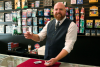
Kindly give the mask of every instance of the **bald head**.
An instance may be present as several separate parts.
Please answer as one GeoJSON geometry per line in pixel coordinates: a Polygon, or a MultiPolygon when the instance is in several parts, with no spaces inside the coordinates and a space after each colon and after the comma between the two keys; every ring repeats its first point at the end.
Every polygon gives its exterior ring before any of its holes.
{"type": "Polygon", "coordinates": [[[54,17],[58,20],[60,21],[61,20],[66,16],[66,10],[64,4],[60,2],[59,2],[55,4],[54,6],[54,10],[53,14],[54,12],[54,17]]]}
{"type": "Polygon", "coordinates": [[[57,2],[54,6],[55,9],[56,6],[60,6],[65,9],[65,5],[61,2],[57,2]]]}

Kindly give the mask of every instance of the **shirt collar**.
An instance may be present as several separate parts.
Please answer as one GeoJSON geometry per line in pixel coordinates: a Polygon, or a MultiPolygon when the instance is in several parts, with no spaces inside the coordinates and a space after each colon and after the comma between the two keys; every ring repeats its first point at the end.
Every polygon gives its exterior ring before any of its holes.
{"type": "MultiPolygon", "coordinates": [[[[61,25],[66,18],[66,16],[60,21],[59,25],[61,25]]],[[[56,20],[56,25],[58,21],[59,20],[56,20]]]]}

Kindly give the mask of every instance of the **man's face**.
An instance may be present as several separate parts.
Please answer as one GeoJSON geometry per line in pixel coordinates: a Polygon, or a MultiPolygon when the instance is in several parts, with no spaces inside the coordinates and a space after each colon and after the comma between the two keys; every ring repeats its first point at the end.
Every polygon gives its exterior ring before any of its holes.
{"type": "Polygon", "coordinates": [[[54,13],[53,11],[54,15],[54,16],[58,21],[61,20],[65,17],[66,13],[66,11],[64,5],[60,4],[62,5],[58,4],[54,6],[54,13]]]}

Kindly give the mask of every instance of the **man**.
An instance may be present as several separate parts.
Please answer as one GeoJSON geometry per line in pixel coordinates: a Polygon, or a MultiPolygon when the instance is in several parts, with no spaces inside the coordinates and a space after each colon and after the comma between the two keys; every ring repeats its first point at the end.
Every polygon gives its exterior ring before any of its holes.
{"type": "Polygon", "coordinates": [[[62,4],[64,3],[59,2],[55,4],[54,9],[54,15],[55,19],[53,20],[52,20],[46,24],[42,31],[38,34],[30,34],[30,32],[26,32],[24,36],[26,37],[24,38],[35,40],[33,41],[38,41],[38,42],[43,40],[47,35],[46,45],[44,46],[46,46],[45,50],[45,54],[44,59],[49,61],[46,61],[49,63],[50,61],[50,64],[44,64],[47,66],[52,66],[55,62],[59,61],[63,62],[67,62],[67,56],[69,52],[70,54],[70,52],[73,48],[73,46],[77,38],[77,25],[73,22],[72,22],[68,19],[66,17],[66,10],[64,5],[62,4]],[[59,24],[56,23],[59,22],[59,24]]]}

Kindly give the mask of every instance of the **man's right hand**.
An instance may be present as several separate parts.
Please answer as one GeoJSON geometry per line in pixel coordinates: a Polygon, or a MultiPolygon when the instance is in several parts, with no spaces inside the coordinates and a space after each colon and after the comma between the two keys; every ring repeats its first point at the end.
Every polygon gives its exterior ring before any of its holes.
{"type": "Polygon", "coordinates": [[[31,34],[28,30],[25,34],[24,32],[24,37],[27,39],[32,39],[33,35],[33,33],[31,34]]]}

